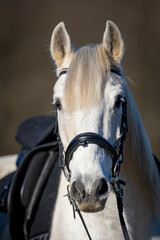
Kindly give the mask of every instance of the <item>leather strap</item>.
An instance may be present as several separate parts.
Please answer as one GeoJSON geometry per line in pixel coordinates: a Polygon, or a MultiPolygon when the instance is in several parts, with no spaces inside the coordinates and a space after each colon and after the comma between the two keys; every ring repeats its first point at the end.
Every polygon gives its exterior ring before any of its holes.
{"type": "Polygon", "coordinates": [[[115,149],[109,141],[108,141],[100,135],[95,133],[90,132],[87,132],[80,134],[75,137],[70,143],[66,151],[65,156],[65,165],[70,173],[69,164],[72,158],[73,154],[76,150],[78,147],[82,146],[84,147],[88,145],[89,144],[95,144],[99,146],[110,153],[111,156],[113,161],[113,164],[114,166],[118,159],[118,157],[117,153],[115,149]]]}
{"type": "Polygon", "coordinates": [[[125,240],[130,240],[129,236],[125,222],[123,215],[123,205],[122,198],[116,194],[117,205],[119,216],[121,226],[123,234],[125,240]]]}

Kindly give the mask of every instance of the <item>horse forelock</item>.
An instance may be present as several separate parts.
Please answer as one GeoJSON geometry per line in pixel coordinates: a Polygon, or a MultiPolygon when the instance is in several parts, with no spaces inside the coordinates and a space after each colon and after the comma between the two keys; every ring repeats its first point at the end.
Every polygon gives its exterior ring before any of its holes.
{"type": "Polygon", "coordinates": [[[92,106],[96,104],[99,104],[102,97],[103,92],[102,90],[105,82],[107,78],[106,76],[109,72],[110,66],[110,61],[102,45],[92,46],[83,47],[74,52],[67,76],[64,93],[65,105],[66,110],[70,112],[74,110],[85,108],[92,106]]]}

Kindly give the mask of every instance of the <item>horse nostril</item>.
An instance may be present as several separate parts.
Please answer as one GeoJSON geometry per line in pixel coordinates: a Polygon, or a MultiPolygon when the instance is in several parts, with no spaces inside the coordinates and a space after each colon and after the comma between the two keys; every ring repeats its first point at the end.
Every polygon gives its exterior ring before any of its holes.
{"type": "Polygon", "coordinates": [[[104,178],[102,178],[101,180],[100,178],[100,182],[99,185],[97,189],[97,194],[100,198],[101,197],[105,195],[106,197],[106,193],[107,194],[109,189],[108,184],[104,178]]]}
{"type": "Polygon", "coordinates": [[[80,199],[84,198],[85,194],[85,188],[84,184],[80,181],[74,181],[71,186],[70,192],[72,197],[77,201],[82,200],[80,199]]]}

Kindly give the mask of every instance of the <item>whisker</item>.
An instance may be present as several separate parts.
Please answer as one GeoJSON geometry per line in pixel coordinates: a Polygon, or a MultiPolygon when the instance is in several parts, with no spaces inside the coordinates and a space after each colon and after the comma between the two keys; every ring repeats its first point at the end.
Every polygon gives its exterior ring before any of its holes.
{"type": "Polygon", "coordinates": [[[54,113],[56,113],[56,110],[52,110],[52,111],[47,112],[47,114],[54,113]]]}

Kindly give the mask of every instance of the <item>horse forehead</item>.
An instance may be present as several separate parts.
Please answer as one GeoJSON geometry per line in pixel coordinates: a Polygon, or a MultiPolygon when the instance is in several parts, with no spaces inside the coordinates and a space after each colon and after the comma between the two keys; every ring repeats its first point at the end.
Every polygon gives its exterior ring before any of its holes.
{"type": "MultiPolygon", "coordinates": [[[[97,115],[101,115],[102,117],[102,111],[105,112],[108,106],[110,108],[114,101],[116,95],[123,94],[122,84],[120,83],[114,82],[114,78],[116,78],[116,76],[110,76],[105,82],[102,89],[101,90],[102,92],[101,97],[98,101],[94,101],[94,96],[95,98],[97,97],[93,95],[93,99],[90,99],[90,104],[83,104],[83,108],[75,106],[79,104],[80,104],[83,99],[82,100],[83,94],[78,97],[78,93],[71,98],[72,102],[74,102],[74,108],[72,108],[72,111],[68,111],[68,109],[66,105],[66,98],[64,98],[64,95],[66,90],[66,86],[68,78],[67,79],[67,74],[63,74],[57,81],[54,87],[54,100],[59,97],[61,101],[64,108],[64,112],[69,113],[65,116],[70,116],[75,119],[79,122],[85,119],[89,119],[93,124],[93,120],[97,120],[97,115]],[[105,108],[104,106],[105,103],[105,108]]],[[[88,90],[88,91],[92,91],[92,85],[88,90]]]]}
{"type": "Polygon", "coordinates": [[[92,131],[98,132],[99,128],[103,127],[103,122],[107,123],[108,119],[110,119],[111,115],[109,114],[113,113],[110,110],[113,106],[117,95],[121,94],[123,95],[124,94],[124,90],[123,90],[121,85],[120,84],[116,85],[110,84],[106,84],[105,90],[104,91],[106,96],[100,101],[101,102],[93,105],[94,106],[83,108],[78,110],[76,109],[71,112],[66,112],[65,117],[67,120],[67,117],[70,123],[73,127],[73,129],[78,129],[79,133],[87,131],[89,131],[94,132],[92,131]]]}
{"type": "MultiPolygon", "coordinates": [[[[116,84],[112,81],[115,79],[111,78],[104,84],[104,86],[102,90],[103,92],[104,90],[104,95],[101,96],[111,96],[111,97],[115,95],[115,94],[119,92],[123,92],[122,84],[120,83],[116,83],[116,84]]],[[[64,75],[63,75],[59,78],[54,86],[53,91],[54,95],[58,94],[62,96],[63,96],[65,88],[66,82],[67,84],[66,77],[67,77],[65,73],[64,75]]],[[[81,100],[80,98],[79,100],[81,100]]],[[[91,88],[90,89],[91,91],[91,88]]]]}
{"type": "Polygon", "coordinates": [[[72,112],[69,112],[65,114],[65,118],[72,124],[76,125],[76,129],[80,129],[85,128],[89,129],[93,131],[93,125],[98,123],[103,110],[103,106],[100,104],[101,105],[96,105],[87,109],[82,109],[76,110],[72,112]]]}

